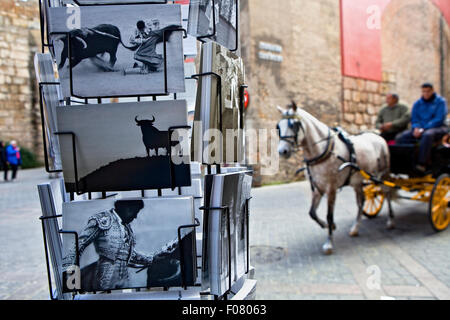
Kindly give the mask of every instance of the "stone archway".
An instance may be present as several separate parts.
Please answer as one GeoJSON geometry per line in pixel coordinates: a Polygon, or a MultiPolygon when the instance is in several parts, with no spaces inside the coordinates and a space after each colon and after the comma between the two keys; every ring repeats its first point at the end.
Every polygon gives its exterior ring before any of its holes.
{"type": "Polygon", "coordinates": [[[403,101],[411,106],[420,95],[419,88],[422,83],[428,81],[434,83],[438,92],[442,93],[450,100],[450,29],[439,9],[429,0],[392,0],[383,13],[382,28],[382,61],[383,71],[395,74],[396,91],[401,95],[403,101]],[[441,88],[441,72],[444,77],[444,88],[441,88]]]}

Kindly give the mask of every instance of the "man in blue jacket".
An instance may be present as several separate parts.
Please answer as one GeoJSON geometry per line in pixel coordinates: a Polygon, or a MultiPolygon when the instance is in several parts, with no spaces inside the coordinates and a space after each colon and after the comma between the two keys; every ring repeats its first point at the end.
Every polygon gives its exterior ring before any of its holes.
{"type": "Polygon", "coordinates": [[[12,173],[12,181],[16,180],[17,175],[18,167],[22,165],[22,161],[20,152],[20,148],[18,146],[16,141],[11,141],[9,146],[6,149],[6,160],[10,167],[11,167],[12,173]]]}
{"type": "Polygon", "coordinates": [[[414,144],[420,141],[420,148],[418,160],[417,170],[421,172],[425,172],[427,163],[430,158],[431,151],[434,143],[439,140],[448,132],[448,128],[444,125],[447,117],[448,109],[446,100],[435,92],[432,84],[428,83],[422,84],[422,97],[414,104],[412,112],[412,129],[405,132],[398,138],[397,143],[400,144],[414,144]]]}

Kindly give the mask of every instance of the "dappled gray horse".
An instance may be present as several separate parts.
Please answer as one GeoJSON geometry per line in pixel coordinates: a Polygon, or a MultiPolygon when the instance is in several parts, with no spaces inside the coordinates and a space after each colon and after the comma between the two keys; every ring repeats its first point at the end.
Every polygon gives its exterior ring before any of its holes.
{"type": "MultiPolygon", "coordinates": [[[[329,238],[323,246],[323,253],[328,254],[333,254],[333,232],[336,228],[334,221],[334,210],[337,190],[347,185],[352,186],[356,193],[358,208],[357,219],[350,232],[350,236],[358,236],[360,224],[362,219],[365,198],[363,189],[364,185],[364,179],[358,172],[349,167],[342,170],[342,165],[346,162],[352,162],[351,153],[348,146],[337,136],[336,132],[305,111],[297,108],[294,102],[288,111],[278,107],[284,118],[278,124],[280,136],[279,153],[283,158],[289,158],[293,152],[303,149],[305,161],[313,190],[312,203],[310,214],[311,218],[323,228],[329,228],[329,238]],[[326,194],[328,201],[327,223],[317,216],[317,209],[322,199],[326,194]]],[[[361,169],[371,173],[380,178],[385,178],[389,175],[390,167],[390,158],[389,149],[384,139],[373,133],[365,133],[360,135],[348,137],[353,145],[355,159],[353,159],[361,169]]],[[[390,230],[395,227],[392,209],[390,192],[386,190],[389,207],[389,217],[387,226],[390,230]]]]}

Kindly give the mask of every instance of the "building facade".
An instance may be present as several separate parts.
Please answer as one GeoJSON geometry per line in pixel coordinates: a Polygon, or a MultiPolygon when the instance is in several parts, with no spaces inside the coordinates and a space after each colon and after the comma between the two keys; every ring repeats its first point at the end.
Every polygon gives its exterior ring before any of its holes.
{"type": "MultiPolygon", "coordinates": [[[[265,0],[240,0],[241,16],[240,23],[242,55],[245,63],[251,101],[247,114],[247,127],[274,129],[280,118],[276,106],[286,106],[292,100],[330,126],[339,124],[353,133],[373,129],[377,113],[383,105],[386,93],[392,91],[398,92],[403,102],[411,106],[420,95],[420,84],[426,81],[434,83],[438,92],[450,100],[450,1],[443,0],[370,0],[369,3],[380,3],[380,27],[373,41],[379,41],[380,77],[375,80],[364,74],[356,76],[346,70],[348,66],[345,58],[349,55],[358,59],[356,63],[370,63],[369,52],[363,53],[344,37],[342,18],[358,14],[355,4],[369,0],[285,0],[281,1],[265,0]]],[[[18,140],[19,144],[32,150],[42,158],[43,153],[38,98],[33,62],[34,53],[40,50],[39,12],[37,0],[1,0],[0,5],[0,141],[18,140]]],[[[278,174],[270,176],[260,176],[260,166],[255,166],[257,185],[296,180],[295,172],[301,167],[302,156],[301,152],[288,161],[281,160],[278,174]]],[[[363,8],[368,20],[374,12],[363,8]]],[[[349,33],[358,35],[361,30],[351,28],[349,33]]]]}
{"type": "MultiPolygon", "coordinates": [[[[363,8],[368,20],[379,18],[380,29],[370,36],[374,39],[357,39],[356,45],[369,41],[379,41],[380,77],[375,80],[368,75],[347,75],[344,57],[353,56],[361,62],[369,63],[370,43],[368,52],[348,44],[343,36],[343,26],[341,18],[359,14],[351,0],[284,0],[280,2],[268,0],[241,0],[241,20],[242,54],[246,65],[247,81],[250,87],[251,105],[248,111],[247,124],[249,128],[274,128],[280,119],[276,106],[285,106],[292,100],[330,126],[339,124],[352,133],[373,129],[378,111],[384,104],[387,92],[398,92],[403,102],[410,106],[420,97],[420,85],[425,82],[433,82],[438,92],[450,100],[450,30],[447,15],[450,3],[433,0],[374,0],[369,2],[381,4],[378,18],[368,8],[363,8]],[[348,1],[345,7],[342,1],[348,1]]],[[[280,172],[273,176],[260,176],[260,166],[255,167],[257,184],[292,181],[299,178],[294,175],[302,165],[300,153],[288,161],[280,159],[280,172]]],[[[363,34],[354,26],[350,26],[352,35],[363,34]]]]}

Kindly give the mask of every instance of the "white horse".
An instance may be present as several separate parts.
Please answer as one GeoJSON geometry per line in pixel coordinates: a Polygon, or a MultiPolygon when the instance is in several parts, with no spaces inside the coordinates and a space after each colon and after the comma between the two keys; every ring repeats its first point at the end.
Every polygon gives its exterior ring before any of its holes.
{"type": "MultiPolygon", "coordinates": [[[[305,161],[313,190],[312,203],[310,214],[311,218],[323,228],[329,228],[329,238],[323,246],[323,254],[333,254],[333,232],[336,228],[334,221],[334,210],[337,191],[348,184],[353,187],[356,193],[358,208],[357,219],[350,232],[350,236],[355,237],[359,235],[359,229],[362,218],[365,198],[363,190],[364,184],[364,179],[358,172],[349,167],[339,170],[345,162],[352,162],[351,153],[345,143],[338,137],[336,133],[327,126],[305,111],[297,108],[294,102],[288,111],[278,107],[283,116],[278,125],[280,135],[279,154],[285,158],[289,158],[293,152],[303,149],[305,161]],[[328,209],[327,222],[320,220],[317,215],[317,209],[321,200],[326,194],[328,201],[328,209]]],[[[390,167],[390,155],[388,146],[384,139],[373,133],[365,133],[360,135],[348,137],[353,145],[356,164],[362,169],[379,178],[385,178],[389,175],[390,167]]],[[[389,206],[389,216],[387,225],[388,229],[393,229],[395,225],[391,202],[391,193],[386,189],[386,194],[389,206]]]]}

